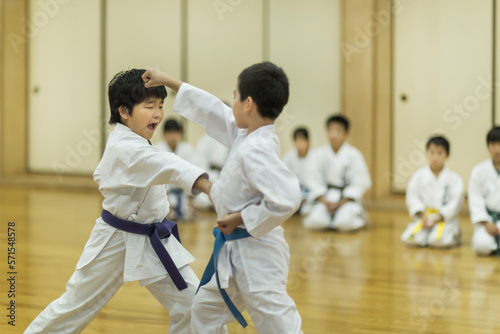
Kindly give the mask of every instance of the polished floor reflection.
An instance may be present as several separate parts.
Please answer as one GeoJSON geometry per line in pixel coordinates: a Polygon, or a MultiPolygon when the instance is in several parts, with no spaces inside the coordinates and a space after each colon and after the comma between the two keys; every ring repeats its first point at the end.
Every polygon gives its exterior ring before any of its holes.
{"type": "MultiPolygon", "coordinates": [[[[288,291],[297,304],[303,319],[304,333],[402,333],[499,333],[500,327],[500,257],[478,258],[470,248],[472,227],[467,216],[461,218],[463,240],[461,247],[449,250],[410,248],[401,245],[399,238],[408,221],[407,213],[401,210],[374,209],[369,211],[372,223],[369,228],[355,234],[305,231],[299,217],[295,216],[284,224],[291,255],[288,291]]],[[[1,333],[22,333],[29,323],[45,306],[64,292],[65,284],[71,275],[96,218],[101,210],[101,196],[95,191],[57,191],[9,187],[0,189],[0,267],[2,274],[0,282],[1,333]],[[15,294],[16,310],[15,327],[8,324],[9,283],[8,250],[8,222],[15,222],[15,294]]],[[[167,333],[168,314],[147,290],[135,282],[125,284],[91,324],[83,333],[167,333]]],[[[180,225],[183,244],[197,258],[192,267],[200,277],[211,253],[213,238],[211,232],[215,217],[214,213],[201,213],[195,223],[180,225]]],[[[251,324],[245,331],[232,322],[229,333],[256,333],[251,324]]]]}

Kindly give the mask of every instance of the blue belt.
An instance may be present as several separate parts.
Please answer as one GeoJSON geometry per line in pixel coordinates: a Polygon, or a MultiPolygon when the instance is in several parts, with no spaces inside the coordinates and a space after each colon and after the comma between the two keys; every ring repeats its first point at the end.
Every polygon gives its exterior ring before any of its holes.
{"type": "Polygon", "coordinates": [[[150,236],[150,241],[152,246],[178,290],[183,290],[188,286],[165,248],[160,239],[169,238],[172,233],[179,242],[180,242],[177,225],[176,223],[165,219],[160,223],[144,224],[128,221],[115,216],[106,210],[103,210],[101,216],[106,223],[115,228],[126,232],[150,236]]]}
{"type": "Polygon", "coordinates": [[[250,236],[246,229],[236,228],[231,234],[227,235],[223,234],[216,226],[213,230],[213,233],[215,237],[214,248],[212,255],[200,281],[198,289],[202,286],[209,282],[214,274],[215,273],[217,285],[220,292],[224,301],[232,314],[240,324],[242,327],[246,327],[247,323],[242,315],[236,307],[232,302],[229,297],[225,290],[220,287],[220,283],[217,270],[217,261],[220,250],[226,241],[242,239],[250,236]]]}

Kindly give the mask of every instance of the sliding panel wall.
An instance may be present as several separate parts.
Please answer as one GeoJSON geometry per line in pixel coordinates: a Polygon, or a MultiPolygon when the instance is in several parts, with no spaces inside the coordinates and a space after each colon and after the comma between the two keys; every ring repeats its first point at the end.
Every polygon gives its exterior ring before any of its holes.
{"type": "Polygon", "coordinates": [[[89,174],[94,170],[101,156],[100,131],[101,127],[100,106],[100,0],[61,2],[46,2],[31,0],[29,4],[29,13],[27,32],[29,46],[28,123],[28,169],[33,172],[55,173],[61,177],[68,174],[89,174]]]}
{"type": "MultiPolygon", "coordinates": [[[[144,69],[154,67],[180,78],[181,68],[181,0],[146,0],[142,1],[130,0],[108,0],[106,10],[106,35],[105,78],[106,86],[116,73],[121,71],[135,68],[144,69]]],[[[168,89],[168,96],[164,104],[165,119],[173,116],[172,107],[176,96],[168,89]]],[[[158,128],[151,142],[162,140],[162,129],[158,128]]],[[[109,104],[106,97],[104,121],[107,122],[109,115],[109,104]]],[[[108,126],[106,133],[113,127],[108,126]]]]}
{"type": "Polygon", "coordinates": [[[474,165],[488,156],[484,136],[491,125],[492,105],[491,83],[492,77],[492,0],[458,0],[416,1],[406,0],[398,2],[394,17],[393,107],[392,158],[392,169],[390,177],[393,190],[404,191],[411,174],[418,168],[426,164],[425,151],[426,140],[433,134],[443,134],[451,141],[451,154],[448,165],[453,170],[459,173],[467,185],[470,170],[474,165]]]}
{"type": "MultiPolygon", "coordinates": [[[[280,0],[235,1],[175,0],[76,0],[47,9],[44,2],[32,0],[30,4],[31,19],[47,16],[48,20],[36,33],[30,41],[29,61],[29,140],[29,166],[31,171],[63,174],[91,174],[100,159],[107,134],[113,128],[108,126],[109,106],[107,99],[107,85],[116,73],[125,69],[155,67],[209,91],[232,105],[237,76],[247,66],[268,59],[283,67],[289,76],[291,87],[290,101],[276,126],[285,150],[292,147],[291,134],[295,126],[304,125],[310,128],[313,146],[325,143],[324,121],[331,113],[340,111],[340,73],[341,61],[340,50],[341,26],[340,1],[315,0],[305,3],[280,0]]],[[[187,140],[194,145],[205,131],[191,122],[185,122],[187,140]]],[[[165,105],[165,118],[176,117],[171,111],[175,96],[170,90],[165,105]]],[[[161,130],[154,135],[153,142],[162,141],[161,130]]]]}
{"type": "MultiPolygon", "coordinates": [[[[190,0],[188,4],[187,31],[187,74],[186,80],[190,83],[210,92],[220,98],[231,106],[233,102],[233,93],[238,75],[245,67],[262,61],[263,47],[263,0],[245,1],[218,1],[190,0]]],[[[187,138],[194,144],[203,133],[203,129],[191,122],[187,122],[187,138]]]]}
{"type": "Polygon", "coordinates": [[[312,146],[316,147],[326,142],[325,121],[330,114],[341,112],[341,92],[340,88],[341,76],[341,8],[340,1],[316,0],[304,2],[280,0],[272,0],[270,4],[270,37],[269,50],[270,60],[277,63],[285,69],[290,81],[290,100],[283,114],[277,122],[276,130],[280,138],[284,153],[292,147],[292,132],[296,126],[305,126],[309,129],[312,146]]]}

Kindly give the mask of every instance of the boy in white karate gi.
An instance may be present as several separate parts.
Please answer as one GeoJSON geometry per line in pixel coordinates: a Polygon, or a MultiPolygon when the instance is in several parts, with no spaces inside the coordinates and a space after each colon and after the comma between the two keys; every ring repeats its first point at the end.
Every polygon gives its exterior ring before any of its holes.
{"type": "Polygon", "coordinates": [[[474,231],[472,239],[472,248],[481,256],[488,256],[499,249],[500,221],[500,134],[500,127],[494,127],[487,135],[487,142],[489,153],[491,158],[484,161],[475,166],[472,170],[469,182],[468,195],[469,206],[471,222],[474,224],[474,231]]]}
{"type": "Polygon", "coordinates": [[[152,294],[169,312],[169,333],[191,333],[191,305],[199,281],[189,265],[194,259],[184,248],[175,236],[169,236],[170,231],[175,234],[175,227],[164,220],[169,210],[166,194],[166,184],[174,184],[196,194],[200,191],[208,193],[211,185],[203,171],[171,153],[162,152],[152,146],[149,141],[163,118],[163,100],[168,95],[164,87],[146,89],[140,76],[146,71],[135,69],[118,73],[109,84],[109,98],[111,110],[110,124],[117,124],[109,136],[104,154],[94,174],[94,178],[104,198],[102,215],[98,218],[74,272],[66,286],[66,292],[43,310],[24,333],[80,333],[126,281],[137,281],[148,289],[152,294]],[[125,225],[154,232],[153,236],[124,232],[125,225]],[[169,257],[174,262],[164,266],[158,254],[166,254],[166,263],[169,257]],[[166,227],[166,232],[159,231],[158,227],[166,227]],[[164,234],[155,239],[157,232],[164,234]],[[160,226],[151,224],[161,222],[160,226]],[[151,245],[156,240],[156,246],[151,245]]]}
{"type": "MultiPolygon", "coordinates": [[[[175,119],[171,118],[166,120],[163,127],[163,134],[164,140],[153,145],[161,151],[172,152],[181,158],[203,169],[207,169],[204,161],[192,145],[182,139],[184,134],[182,124],[175,119]]],[[[195,209],[193,205],[193,198],[191,197],[181,188],[174,185],[169,185],[167,188],[167,194],[171,209],[169,213],[168,219],[180,221],[185,220],[191,220],[195,214],[195,209]]]]}
{"type": "Polygon", "coordinates": [[[460,176],[446,167],[445,162],[449,156],[450,150],[449,142],[443,136],[436,136],[429,139],[426,145],[426,152],[429,165],[415,171],[408,184],[406,192],[406,203],[411,217],[416,220],[407,226],[401,237],[402,243],[412,246],[428,246],[440,248],[459,246],[461,233],[458,215],[463,203],[464,186],[460,176]]]}
{"type": "Polygon", "coordinates": [[[343,115],[334,115],[327,120],[326,124],[329,143],[316,149],[311,160],[310,169],[309,187],[310,191],[309,199],[313,204],[309,214],[305,217],[304,222],[305,227],[311,229],[335,229],[339,231],[353,231],[363,228],[367,222],[366,214],[362,205],[362,198],[364,194],[371,186],[371,181],[367,166],[361,152],[346,142],[349,129],[349,122],[343,115]]]}
{"type": "Polygon", "coordinates": [[[240,73],[234,92],[234,102],[232,110],[217,98],[206,92],[155,70],[149,70],[143,76],[147,86],[165,85],[177,92],[174,111],[204,127],[208,134],[231,149],[228,159],[218,179],[211,189],[210,194],[219,217],[218,228],[214,229],[216,240],[212,259],[203,277],[200,288],[193,303],[192,318],[193,333],[227,333],[225,325],[237,318],[244,327],[246,323],[239,313],[247,308],[258,333],[301,333],[301,319],[294,302],[288,295],[286,290],[289,262],[289,250],[280,225],[296,211],[301,201],[300,187],[296,176],[281,162],[279,140],[274,131],[274,122],[288,101],[289,91],[288,80],[282,69],[271,63],[265,62],[250,66],[240,73]],[[214,276],[208,271],[216,269],[214,276]],[[231,309],[227,305],[234,303],[231,309]]]}
{"type": "Polygon", "coordinates": [[[306,203],[309,193],[308,182],[307,182],[309,175],[309,166],[312,155],[310,148],[309,137],[307,129],[303,127],[300,127],[295,130],[293,134],[294,146],[296,148],[290,150],[284,155],[283,160],[284,164],[298,177],[302,195],[302,204],[298,212],[303,215],[309,212],[310,206],[306,203]]]}

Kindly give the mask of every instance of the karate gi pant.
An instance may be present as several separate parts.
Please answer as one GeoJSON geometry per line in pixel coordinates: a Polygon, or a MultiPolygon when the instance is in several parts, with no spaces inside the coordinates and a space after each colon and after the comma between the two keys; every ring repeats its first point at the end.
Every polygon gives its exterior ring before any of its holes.
{"type": "Polygon", "coordinates": [[[460,242],[461,234],[460,227],[458,222],[445,222],[445,223],[441,232],[440,233],[438,224],[434,225],[431,229],[427,229],[421,228],[412,238],[411,236],[419,223],[420,219],[409,224],[401,236],[401,240],[405,245],[412,246],[421,246],[423,247],[428,246],[438,248],[446,248],[458,246],[460,242]]]}
{"type": "Polygon", "coordinates": [[[354,231],[363,228],[367,223],[364,210],[360,203],[351,201],[345,203],[332,214],[328,212],[326,206],[322,203],[315,203],[310,210],[309,214],[305,217],[304,222],[305,227],[309,229],[336,229],[340,231],[354,231]]]}
{"type": "MultiPolygon", "coordinates": [[[[247,309],[257,333],[262,334],[292,334],[301,333],[301,319],[294,302],[288,294],[284,285],[281,289],[269,291],[251,292],[249,286],[241,256],[238,252],[232,251],[230,255],[233,275],[229,280],[227,289],[225,289],[235,306],[242,312],[247,309]]],[[[235,320],[222,298],[217,286],[215,275],[206,285],[201,287],[194,299],[192,311],[192,332],[198,334],[218,334],[229,333],[225,325],[235,320]]]]}
{"type": "MultiPolygon", "coordinates": [[[[476,223],[474,226],[474,230],[472,238],[472,248],[476,251],[477,255],[483,256],[487,256],[493,254],[491,253],[497,250],[497,244],[495,238],[488,233],[484,225],[476,223]]],[[[496,225],[500,230],[500,222],[497,222],[496,225]]]]}
{"type": "MultiPolygon", "coordinates": [[[[115,232],[106,245],[92,262],[74,272],[67,284],[65,293],[46,307],[29,326],[24,333],[80,333],[94,318],[97,314],[113,296],[123,284],[123,272],[125,256],[125,246],[122,234],[115,232]]],[[[199,280],[188,264],[179,270],[189,287],[179,292],[169,276],[146,286],[151,293],[169,312],[169,333],[178,334],[186,334],[191,333],[190,323],[191,319],[191,304],[199,282],[199,280]]]]}

